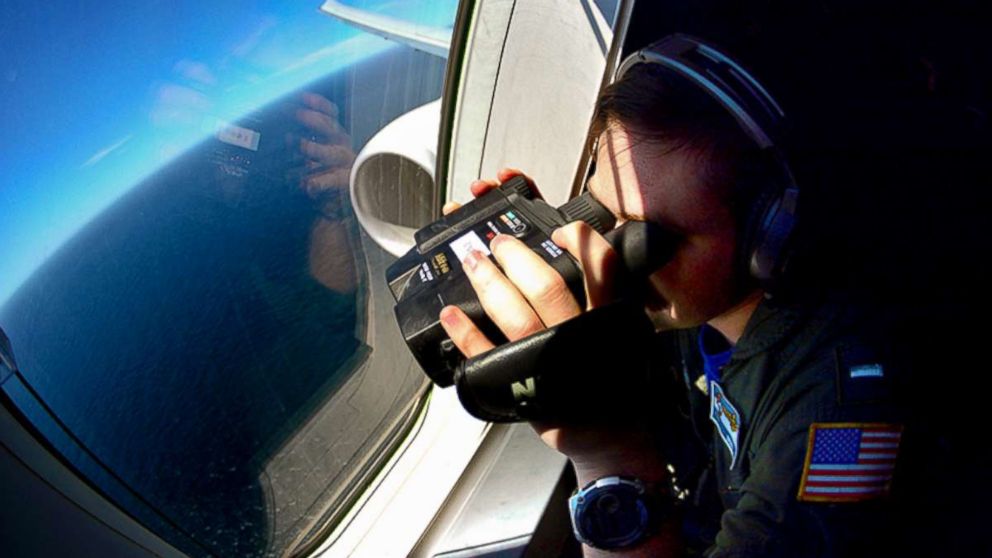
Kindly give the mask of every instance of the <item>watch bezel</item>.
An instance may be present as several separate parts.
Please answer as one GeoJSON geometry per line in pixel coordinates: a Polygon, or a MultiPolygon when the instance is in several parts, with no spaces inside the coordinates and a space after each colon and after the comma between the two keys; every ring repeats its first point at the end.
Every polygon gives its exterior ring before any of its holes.
{"type": "Polygon", "coordinates": [[[626,548],[635,546],[651,535],[657,519],[655,511],[645,483],[636,478],[619,476],[610,476],[596,479],[574,493],[569,499],[569,505],[573,531],[579,541],[591,547],[607,550],[626,548]],[[615,519],[620,516],[608,517],[603,515],[603,504],[614,503],[633,508],[622,510],[626,519],[637,518],[636,522],[630,523],[629,527],[619,532],[609,533],[607,525],[611,523],[616,526],[615,519]],[[605,498],[614,498],[614,502],[605,502],[605,498]]]}

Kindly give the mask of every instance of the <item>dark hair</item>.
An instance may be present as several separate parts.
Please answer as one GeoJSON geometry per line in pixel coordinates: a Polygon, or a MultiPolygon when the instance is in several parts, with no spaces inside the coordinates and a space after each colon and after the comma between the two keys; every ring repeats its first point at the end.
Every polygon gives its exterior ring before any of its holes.
{"type": "Polygon", "coordinates": [[[759,159],[758,148],[739,126],[726,109],[700,88],[686,79],[656,64],[640,64],[631,68],[617,81],[607,87],[598,98],[591,126],[590,140],[594,141],[611,126],[620,124],[638,140],[654,142],[664,146],[668,152],[685,151],[691,156],[698,157],[705,170],[703,176],[708,186],[713,187],[728,204],[742,226],[755,199],[754,161],[759,159]]]}

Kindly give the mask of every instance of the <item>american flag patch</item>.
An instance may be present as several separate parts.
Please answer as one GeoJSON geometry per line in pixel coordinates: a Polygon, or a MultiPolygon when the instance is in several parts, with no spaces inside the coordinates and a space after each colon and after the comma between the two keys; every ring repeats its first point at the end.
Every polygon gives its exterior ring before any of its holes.
{"type": "Polygon", "coordinates": [[[852,502],[870,499],[888,494],[896,462],[902,431],[902,425],[870,423],[815,423],[810,426],[807,454],[798,496],[799,501],[834,502],[852,502]]]}

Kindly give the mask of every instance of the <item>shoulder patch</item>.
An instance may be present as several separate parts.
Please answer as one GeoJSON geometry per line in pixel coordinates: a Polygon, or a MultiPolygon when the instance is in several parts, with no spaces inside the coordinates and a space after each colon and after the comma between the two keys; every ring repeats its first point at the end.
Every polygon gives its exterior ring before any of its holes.
{"type": "Polygon", "coordinates": [[[883,364],[882,360],[874,353],[858,347],[845,346],[837,349],[835,354],[836,362],[837,403],[841,405],[882,402],[891,399],[891,387],[890,372],[883,364]]]}
{"type": "Polygon", "coordinates": [[[882,497],[889,493],[903,429],[902,425],[887,423],[814,423],[809,427],[808,447],[797,500],[808,502],[856,502],[882,497]]]}
{"type": "Polygon", "coordinates": [[[718,382],[711,380],[709,389],[711,402],[710,419],[715,425],[718,433],[729,451],[731,457],[730,470],[735,466],[739,448],[739,441],[741,425],[741,415],[727,398],[718,382]]]}

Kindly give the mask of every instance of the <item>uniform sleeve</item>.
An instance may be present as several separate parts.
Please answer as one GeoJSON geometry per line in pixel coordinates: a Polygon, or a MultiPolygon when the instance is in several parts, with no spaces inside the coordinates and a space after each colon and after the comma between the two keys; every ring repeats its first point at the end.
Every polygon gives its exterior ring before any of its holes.
{"type": "Polygon", "coordinates": [[[893,536],[896,521],[891,498],[886,494],[841,501],[804,501],[800,499],[800,486],[809,456],[810,444],[814,443],[810,431],[814,425],[822,426],[839,440],[838,445],[846,451],[851,443],[842,438],[864,425],[895,424],[898,419],[897,412],[879,390],[863,390],[854,398],[843,399],[844,380],[840,373],[849,371],[838,366],[839,360],[830,355],[813,364],[803,380],[789,387],[789,394],[763,424],[756,425],[757,442],[753,445],[746,466],[731,470],[729,486],[720,487],[725,502],[737,501],[723,513],[714,546],[705,555],[715,558],[744,557],[844,557],[897,555],[893,536]]]}

